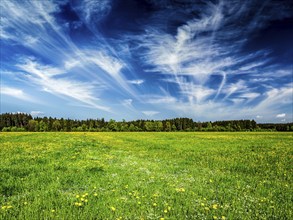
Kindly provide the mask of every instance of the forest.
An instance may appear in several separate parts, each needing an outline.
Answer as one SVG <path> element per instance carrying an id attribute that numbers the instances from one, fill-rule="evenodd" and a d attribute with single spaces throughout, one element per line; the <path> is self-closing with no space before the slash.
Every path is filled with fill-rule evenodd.
<path id="1" fill-rule="evenodd" d="M 61 131 L 68 132 L 83 131 L 96 132 L 111 131 L 116 132 L 131 131 L 129 132 L 137 131 L 146 132 L 150 131 L 154 132 L 187 131 L 293 131 L 293 123 L 284 123 L 274 124 L 270 123 L 266 124 L 259 124 L 252 120 L 234 120 L 207 122 L 197 122 L 189 118 L 179 118 L 160 120 L 152 120 L 116 121 L 111 119 L 107 122 L 104 118 L 98 119 L 76 120 L 70 119 L 46 117 L 32 117 L 32 115 L 24 113 L 4 113 L 0 115 L 0 131 L 5 132 L 16 132 L 25 131 L 36 132 Z"/>

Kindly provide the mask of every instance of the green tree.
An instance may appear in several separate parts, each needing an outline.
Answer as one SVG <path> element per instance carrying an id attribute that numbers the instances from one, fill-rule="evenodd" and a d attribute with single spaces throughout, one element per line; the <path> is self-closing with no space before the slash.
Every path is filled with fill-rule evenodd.
<path id="1" fill-rule="evenodd" d="M 43 132 L 48 131 L 48 127 L 46 123 L 42 120 L 39 122 L 39 131 Z"/>
<path id="2" fill-rule="evenodd" d="M 112 119 L 111 118 L 108 124 L 108 127 L 110 131 L 118 131 L 118 127 L 116 121 Z"/>
<path id="3" fill-rule="evenodd" d="M 60 120 L 55 120 L 52 125 L 52 129 L 55 131 L 60 131 L 61 129 L 61 125 L 59 121 Z"/>
<path id="4" fill-rule="evenodd" d="M 169 131 L 168 132 L 172 130 L 171 124 L 168 120 L 166 123 L 165 131 Z"/>
<path id="5" fill-rule="evenodd" d="M 135 125 L 131 123 L 129 127 L 129 131 L 136 131 L 138 129 L 134 126 Z"/>
<path id="6" fill-rule="evenodd" d="M 155 131 L 162 131 L 163 129 L 163 125 L 162 121 L 155 121 L 154 123 L 154 127 Z"/>
<path id="7" fill-rule="evenodd" d="M 154 129 L 154 122 L 150 121 L 148 121 L 145 123 L 145 127 L 146 131 L 153 131 Z"/>
<path id="8" fill-rule="evenodd" d="M 177 129 L 177 128 L 173 123 L 172 127 L 172 131 L 176 131 Z"/>
<path id="9" fill-rule="evenodd" d="M 35 120 L 31 119 L 30 121 L 29 119 L 28 126 L 28 131 L 37 131 L 38 129 L 38 122 Z"/>
<path id="10" fill-rule="evenodd" d="M 87 126 L 84 122 L 81 127 L 82 129 L 82 131 L 86 131 L 87 130 Z"/>

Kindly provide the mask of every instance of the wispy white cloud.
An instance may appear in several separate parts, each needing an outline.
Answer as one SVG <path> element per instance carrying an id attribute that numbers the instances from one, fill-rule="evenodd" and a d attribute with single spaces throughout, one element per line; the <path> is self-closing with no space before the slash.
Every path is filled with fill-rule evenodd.
<path id="1" fill-rule="evenodd" d="M 132 109 L 130 110 L 134 110 L 133 104 L 132 106 L 133 100 L 131 99 L 125 99 L 120 103 L 127 108 Z"/>
<path id="2" fill-rule="evenodd" d="M 83 1 L 79 1 L 73 2 L 72 6 L 79 16 L 81 20 L 82 20 L 91 28 L 96 23 L 103 19 L 104 17 L 108 15 L 111 10 L 112 6 L 111 3 L 113 2 L 109 0 L 85 0 Z"/>
<path id="3" fill-rule="evenodd" d="M 31 111 L 30 114 L 34 117 L 40 117 L 44 116 L 44 112 L 40 111 Z"/>
<path id="4" fill-rule="evenodd" d="M 122 89 L 130 94 L 135 98 L 136 96 L 136 92 L 129 84 L 122 72 L 123 68 L 127 68 L 125 63 L 119 59 L 113 56 L 109 55 L 105 48 L 99 48 L 97 49 L 87 49 L 75 51 L 74 58 L 67 59 L 64 63 L 64 68 L 68 70 L 79 67 L 86 71 L 89 75 L 89 77 L 94 78 L 99 81 L 105 85 L 109 85 L 112 86 L 112 89 L 117 89 L 121 90 Z M 96 71 L 100 71 L 100 74 L 97 74 Z"/>
<path id="5" fill-rule="evenodd" d="M 151 117 L 160 113 L 161 112 L 155 111 L 142 111 L 143 114 L 149 117 Z"/>
<path id="6" fill-rule="evenodd" d="M 27 94 L 21 89 L 15 88 L 13 87 L 1 86 L 0 93 L 4 95 L 6 95 L 19 99 L 27 101 L 32 101 L 34 100 L 31 96 Z"/>
<path id="7" fill-rule="evenodd" d="M 280 113 L 282 114 L 278 114 L 277 113 L 276 118 L 282 118 L 286 117 L 286 114 L 284 113 Z"/>
<path id="8" fill-rule="evenodd" d="M 57 73 L 62 74 L 64 70 L 51 67 L 45 65 L 45 66 L 33 60 L 28 59 L 24 63 L 16 65 L 19 69 L 27 73 L 26 78 L 27 76 L 28 82 L 33 83 L 38 86 L 44 91 L 51 93 L 55 95 L 59 95 L 63 97 L 72 98 L 80 102 L 88 105 L 92 107 L 106 111 L 110 111 L 110 108 L 96 103 L 100 100 L 94 95 L 94 88 L 93 84 L 85 83 L 79 81 L 75 81 L 68 78 L 63 77 L 63 78 L 58 77 L 58 78 L 54 77 Z"/>
<path id="9" fill-rule="evenodd" d="M 137 80 L 128 80 L 127 82 L 131 84 L 138 85 L 140 85 L 144 83 L 144 80 L 140 79 L 135 79 Z"/>
<path id="10" fill-rule="evenodd" d="M 175 103 L 177 102 L 177 99 L 176 98 L 169 95 L 150 95 L 146 96 L 143 96 L 144 102 L 151 104 L 158 104 L 162 105 L 166 104 Z"/>

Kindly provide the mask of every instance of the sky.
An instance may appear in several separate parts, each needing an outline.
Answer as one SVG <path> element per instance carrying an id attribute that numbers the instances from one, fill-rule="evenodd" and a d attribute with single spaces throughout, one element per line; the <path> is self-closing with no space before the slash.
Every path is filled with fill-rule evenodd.
<path id="1" fill-rule="evenodd" d="M 252 119 L 260 123 L 293 121 L 293 2 L 289 0 L 215 0 L 78 0 L 2 0 L 0 4 L 1 82 L 1 112 L 25 112 L 37 116 L 47 116 L 77 119 L 100 118 L 120 120 L 153 119 L 163 119 L 179 117 L 187 117 L 197 121 Z"/>

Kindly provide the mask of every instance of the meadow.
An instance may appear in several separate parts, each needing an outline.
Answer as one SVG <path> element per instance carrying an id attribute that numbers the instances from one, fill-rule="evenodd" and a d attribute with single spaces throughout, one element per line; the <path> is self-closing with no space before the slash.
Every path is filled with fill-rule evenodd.
<path id="1" fill-rule="evenodd" d="M 255 133 L 251 132 L 217 133 L 170 132 L 160 133 L 129 133 L 125 132 L 117 133 L 64 133 L 60 132 L 38 133 L 22 132 L 24 133 L 0 133 L 0 219 L 27 219 L 31 220 L 50 219 L 152 219 L 162 220 L 173 219 L 279 219 L 293 219 L 293 187 L 292 180 L 293 134 L 277 132 Z"/>

